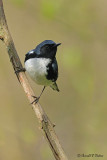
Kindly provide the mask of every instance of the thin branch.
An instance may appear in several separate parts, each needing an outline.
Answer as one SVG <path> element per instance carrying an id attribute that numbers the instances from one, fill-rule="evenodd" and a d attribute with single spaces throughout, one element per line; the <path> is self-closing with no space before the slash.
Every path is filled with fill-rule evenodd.
<path id="1" fill-rule="evenodd" d="M 24 72 L 16 72 L 18 68 L 23 69 L 23 67 L 20 60 L 16 50 L 15 47 L 15 46 L 8 28 L 5 16 L 3 7 L 3 3 L 2 0 L 0 0 L 0 38 L 4 43 L 6 47 L 8 54 L 14 70 L 19 81 L 23 88 L 24 92 L 25 92 L 28 99 L 30 103 L 35 99 L 31 96 L 34 95 L 35 95 L 33 90 L 32 89 Z M 63 150 L 54 130 L 53 125 L 46 114 L 43 109 L 39 103 L 35 104 L 32 104 L 32 107 L 39 121 L 41 126 L 41 130 L 42 130 L 45 136 L 52 151 L 56 160 L 67 160 L 67 158 Z"/>

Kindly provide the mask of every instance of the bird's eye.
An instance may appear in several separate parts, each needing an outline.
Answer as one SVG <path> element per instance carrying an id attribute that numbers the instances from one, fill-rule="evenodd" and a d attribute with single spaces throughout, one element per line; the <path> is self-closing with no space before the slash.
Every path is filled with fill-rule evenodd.
<path id="1" fill-rule="evenodd" d="M 46 49 L 49 49 L 49 46 L 46 46 Z"/>

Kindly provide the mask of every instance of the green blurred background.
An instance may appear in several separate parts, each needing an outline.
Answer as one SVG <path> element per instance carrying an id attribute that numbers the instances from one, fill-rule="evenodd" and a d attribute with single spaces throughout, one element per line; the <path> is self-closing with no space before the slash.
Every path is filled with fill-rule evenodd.
<path id="1" fill-rule="evenodd" d="M 23 64 L 25 55 L 25 53 L 34 48 L 39 43 L 47 39 L 51 39 L 58 43 L 60 42 L 63 44 L 58 48 L 57 57 L 59 65 L 59 77 L 57 82 L 60 89 L 60 93 L 54 92 L 51 88 L 47 88 L 40 100 L 41 104 L 52 121 L 52 122 L 56 124 L 55 130 L 68 157 L 71 160 L 84 159 L 77 157 L 77 154 L 93 154 L 95 153 L 104 155 L 104 157 L 99 159 L 107 159 L 107 22 L 106 18 L 107 12 L 107 0 L 59 0 L 55 1 L 51 0 L 4 0 L 4 7 L 9 28 L 13 38 L 16 48 Z M 15 75 L 8 57 L 5 47 L 1 41 L 0 44 L 0 160 L 55 160 L 48 145 L 39 129 L 38 121 Z M 29 79 L 37 95 L 41 92 L 42 87 L 35 84 Z M 86 160 L 90 158 L 83 158 Z"/>

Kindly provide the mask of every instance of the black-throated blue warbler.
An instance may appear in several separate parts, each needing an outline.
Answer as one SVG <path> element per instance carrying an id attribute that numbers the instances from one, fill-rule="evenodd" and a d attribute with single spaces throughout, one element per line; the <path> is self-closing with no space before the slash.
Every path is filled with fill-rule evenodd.
<path id="1" fill-rule="evenodd" d="M 46 40 L 44 41 L 38 45 L 37 46 L 35 49 L 29 51 L 25 56 L 25 68 L 28 73 L 30 76 L 37 84 L 42 85 L 44 86 L 42 91 L 39 97 L 36 97 L 32 96 L 36 99 L 31 103 L 37 103 L 44 90 L 47 86 L 49 86 L 54 90 L 59 91 L 56 81 L 58 77 L 58 66 L 56 58 L 57 47 L 62 43 L 55 43 L 54 41 L 50 40 Z"/>

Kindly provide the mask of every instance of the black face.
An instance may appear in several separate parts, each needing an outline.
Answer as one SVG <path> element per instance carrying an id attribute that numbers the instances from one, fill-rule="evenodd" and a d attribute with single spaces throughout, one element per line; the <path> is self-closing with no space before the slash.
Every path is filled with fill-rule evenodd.
<path id="1" fill-rule="evenodd" d="M 45 41 L 41 43 L 34 49 L 28 52 L 25 56 L 25 63 L 28 59 L 35 58 L 49 58 L 53 60 L 54 60 L 55 56 L 56 56 L 57 48 L 61 43 L 55 44 L 57 43 L 52 42 L 54 43 L 50 43 L 46 44 L 46 41 L 47 41 L 51 42 L 49 41 L 53 42 L 51 40 L 45 40 Z"/>
<path id="2" fill-rule="evenodd" d="M 40 57 L 48 58 L 53 59 L 55 58 L 57 49 L 57 45 L 55 44 L 47 44 L 43 46 L 42 46 L 40 50 Z"/>

